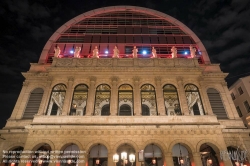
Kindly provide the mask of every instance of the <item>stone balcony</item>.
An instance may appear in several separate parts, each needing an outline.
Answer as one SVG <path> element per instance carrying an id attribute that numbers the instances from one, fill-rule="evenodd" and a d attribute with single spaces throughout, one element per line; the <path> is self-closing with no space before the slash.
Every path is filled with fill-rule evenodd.
<path id="1" fill-rule="evenodd" d="M 197 67 L 199 66 L 198 59 L 196 58 L 189 59 L 187 58 L 173 58 L 175 59 L 169 58 L 171 59 L 165 58 L 53 58 L 52 66 L 55 67 L 103 67 L 154 67 L 165 67 L 163 66 L 170 67 L 178 67 L 176 66 L 185 67 Z"/>

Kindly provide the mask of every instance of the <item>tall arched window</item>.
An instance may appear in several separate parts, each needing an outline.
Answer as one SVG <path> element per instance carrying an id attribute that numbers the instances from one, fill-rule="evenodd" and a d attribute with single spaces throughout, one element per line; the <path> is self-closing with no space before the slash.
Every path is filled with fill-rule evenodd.
<path id="1" fill-rule="evenodd" d="M 35 89 L 31 92 L 31 93 L 26 107 L 23 115 L 23 119 L 33 119 L 34 115 L 37 114 L 40 106 L 43 95 L 44 92 L 42 88 L 37 88 Z"/>
<path id="2" fill-rule="evenodd" d="M 47 111 L 47 113 L 45 114 L 50 115 L 60 115 L 62 113 L 63 105 L 66 93 L 66 86 L 63 84 L 58 84 L 54 86 L 52 90 L 49 103 Z"/>
<path id="3" fill-rule="evenodd" d="M 95 105 L 94 115 L 101 115 L 101 111 L 103 106 L 108 105 L 110 105 L 110 102 L 111 90 L 110 86 L 106 84 L 102 84 L 100 85 L 96 88 Z M 108 111 L 110 116 L 110 109 Z"/>
<path id="4" fill-rule="evenodd" d="M 127 84 L 125 84 L 121 85 L 118 89 L 118 107 L 119 105 L 118 111 L 118 115 L 121 116 L 129 116 L 133 115 L 133 91 L 132 86 L 131 86 Z"/>
<path id="5" fill-rule="evenodd" d="M 176 87 L 170 84 L 166 84 L 168 85 L 164 85 L 163 90 L 164 101 L 166 113 L 166 115 L 182 115 L 181 109 L 180 106 L 179 99 Z"/>
<path id="6" fill-rule="evenodd" d="M 110 106 L 111 105 L 107 104 L 103 106 L 101 110 L 101 116 L 109 116 L 110 114 Z"/>
<path id="7" fill-rule="evenodd" d="M 219 119 L 228 119 L 224 106 L 223 102 L 222 101 L 219 93 L 216 89 L 210 88 L 207 90 L 208 99 L 209 97 L 210 104 L 212 108 L 213 113 L 218 116 L 216 117 Z"/>
<path id="8" fill-rule="evenodd" d="M 198 88 L 194 85 L 192 84 L 189 84 L 185 85 L 185 92 L 188 106 L 189 112 L 189 114 L 194 115 L 204 115 L 204 111 L 201 98 L 199 92 Z"/>
<path id="9" fill-rule="evenodd" d="M 75 115 L 80 116 L 85 115 L 86 106 L 87 102 L 88 90 L 88 86 L 84 84 L 80 84 L 75 87 L 73 96 L 72 100 L 72 104 L 70 112 L 70 115 Z"/>
<path id="10" fill-rule="evenodd" d="M 142 107 L 143 105 L 147 105 L 148 106 L 150 111 L 150 115 L 158 115 L 157 111 L 156 98 L 155 89 L 152 85 L 148 84 L 146 84 L 141 87 L 141 104 L 142 110 L 146 107 Z"/>

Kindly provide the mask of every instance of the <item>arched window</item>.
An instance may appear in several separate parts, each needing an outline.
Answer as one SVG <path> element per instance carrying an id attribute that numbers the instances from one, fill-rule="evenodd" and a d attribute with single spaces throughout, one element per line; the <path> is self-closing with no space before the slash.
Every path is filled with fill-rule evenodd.
<path id="1" fill-rule="evenodd" d="M 119 115 L 120 116 L 132 116 L 133 115 L 132 112 L 130 105 L 124 104 L 120 106 Z"/>
<path id="2" fill-rule="evenodd" d="M 179 99 L 176 87 L 170 84 L 166 84 L 168 85 L 164 85 L 163 90 L 164 101 L 166 113 L 166 115 L 182 115 L 181 109 L 180 106 Z"/>
<path id="3" fill-rule="evenodd" d="M 152 85 L 148 84 L 146 84 L 141 87 L 141 103 L 142 111 L 143 109 L 142 105 L 147 105 L 149 107 L 150 115 L 158 115 L 157 111 L 156 98 L 155 89 Z"/>
<path id="4" fill-rule="evenodd" d="M 88 89 L 87 85 L 83 84 L 80 84 L 75 87 L 73 96 L 72 100 L 72 104 L 70 112 L 70 115 L 75 115 L 80 116 L 85 115 L 85 111 L 83 110 L 86 110 L 87 99 L 88 93 Z"/>
<path id="5" fill-rule="evenodd" d="M 52 90 L 49 103 L 47 111 L 47 113 L 45 114 L 50 115 L 60 115 L 62 113 L 63 105 L 66 93 L 66 86 L 63 84 L 58 84 L 54 86 Z"/>
<path id="6" fill-rule="evenodd" d="M 212 108 L 213 113 L 218 116 L 216 117 L 219 119 L 228 119 L 224 106 L 219 93 L 216 89 L 210 88 L 207 91 L 208 99 L 209 97 L 210 104 Z"/>
<path id="7" fill-rule="evenodd" d="M 185 92 L 188 106 L 189 112 L 189 114 L 194 115 L 204 115 L 204 111 L 201 98 L 199 92 L 198 88 L 195 85 L 191 84 L 187 84 L 185 87 Z"/>
<path id="8" fill-rule="evenodd" d="M 150 116 L 150 110 L 148 106 L 144 104 L 142 104 L 142 116 Z"/>
<path id="9" fill-rule="evenodd" d="M 132 86 L 131 86 L 127 84 L 125 84 L 121 85 L 118 89 L 118 103 L 119 109 L 118 107 L 119 112 L 118 110 L 118 115 L 125 115 L 123 116 L 127 115 L 129 116 L 133 115 L 133 91 Z M 121 111 L 127 110 L 128 111 L 128 106 L 130 111 L 129 112 L 125 113 L 121 113 Z M 121 106 L 123 106 L 122 108 L 121 110 Z M 124 106 L 127 105 L 126 107 Z"/>
<path id="10" fill-rule="evenodd" d="M 42 88 L 37 88 L 35 89 L 31 92 L 31 93 L 26 107 L 23 115 L 23 119 L 33 119 L 34 115 L 37 114 L 40 106 L 43 95 L 44 92 Z"/>
<path id="11" fill-rule="evenodd" d="M 111 105 L 107 104 L 103 106 L 101 112 L 101 116 L 109 116 L 110 114 L 110 106 Z"/>
<path id="12" fill-rule="evenodd" d="M 108 105 L 110 105 L 110 102 L 111 90 L 110 86 L 106 84 L 102 84 L 100 85 L 96 88 L 95 105 L 94 115 L 101 115 L 101 111 L 103 106 Z M 107 111 L 110 112 L 110 110 Z"/>

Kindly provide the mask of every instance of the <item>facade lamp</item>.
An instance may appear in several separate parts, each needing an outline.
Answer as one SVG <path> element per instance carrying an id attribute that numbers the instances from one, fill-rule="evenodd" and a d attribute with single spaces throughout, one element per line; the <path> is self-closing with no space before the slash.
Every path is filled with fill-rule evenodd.
<path id="1" fill-rule="evenodd" d="M 121 158 L 123 161 L 123 166 L 125 166 L 125 165 L 127 161 L 127 152 L 122 152 L 121 154 Z"/>
<path id="2" fill-rule="evenodd" d="M 96 165 L 99 165 L 100 164 L 99 153 L 99 148 L 100 144 L 98 144 L 98 153 L 97 154 L 98 158 L 96 160 Z"/>
<path id="3" fill-rule="evenodd" d="M 74 144 L 71 144 L 70 157 L 67 161 L 68 164 L 71 164 L 72 160 L 71 157 L 72 145 Z"/>
<path id="4" fill-rule="evenodd" d="M 15 163 L 13 162 L 12 161 L 11 166 L 15 166 Z"/>
<path id="5" fill-rule="evenodd" d="M 180 145 L 179 143 L 180 154 L 179 161 L 181 165 L 184 164 L 184 160 L 182 156 L 181 147 L 180 149 Z"/>
<path id="6" fill-rule="evenodd" d="M 154 144 L 152 144 L 153 155 L 152 164 L 156 164 L 156 160 L 154 156 Z"/>
<path id="7" fill-rule="evenodd" d="M 38 160 L 38 164 L 40 165 L 44 162 L 43 161 L 40 157 Z"/>
<path id="8" fill-rule="evenodd" d="M 114 154 L 113 157 L 113 162 L 117 163 L 119 160 L 119 155 L 118 154 Z"/>

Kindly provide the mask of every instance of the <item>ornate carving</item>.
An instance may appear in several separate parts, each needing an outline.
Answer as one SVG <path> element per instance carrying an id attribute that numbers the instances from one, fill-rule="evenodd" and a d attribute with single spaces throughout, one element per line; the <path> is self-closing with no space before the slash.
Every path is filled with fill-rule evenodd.
<path id="1" fill-rule="evenodd" d="M 140 81 L 140 77 L 136 76 L 135 76 L 132 78 L 134 82 L 139 82 Z"/>
<path id="2" fill-rule="evenodd" d="M 70 76 L 69 78 L 68 76 L 68 81 L 74 81 L 74 77 Z"/>
<path id="3" fill-rule="evenodd" d="M 120 66 L 133 66 L 134 63 L 133 59 L 118 59 L 118 61 L 117 65 Z"/>
<path id="4" fill-rule="evenodd" d="M 176 78 L 177 82 L 182 82 L 183 81 L 183 77 L 179 76 L 177 77 Z"/>
<path id="5" fill-rule="evenodd" d="M 99 59 L 98 62 L 98 66 L 112 66 L 112 60 L 110 59 Z"/>
<path id="6" fill-rule="evenodd" d="M 222 87 L 223 86 L 227 86 L 227 82 L 221 82 Z"/>
<path id="7" fill-rule="evenodd" d="M 172 59 L 159 59 L 159 65 L 162 66 L 174 66 L 174 60 Z"/>
<path id="8" fill-rule="evenodd" d="M 204 77 L 200 76 L 196 79 L 199 81 L 203 81 L 204 79 Z"/>
<path id="9" fill-rule="evenodd" d="M 88 58 L 84 59 L 79 59 L 77 60 L 77 64 L 75 65 L 80 66 L 91 66 L 93 62 L 93 60 L 91 59 L 86 59 Z"/>
<path id="10" fill-rule="evenodd" d="M 162 78 L 160 76 L 156 76 L 155 79 L 156 82 L 161 82 Z"/>
<path id="11" fill-rule="evenodd" d="M 139 59 L 138 63 L 139 61 L 139 66 L 153 66 L 154 64 L 152 59 Z"/>
<path id="12" fill-rule="evenodd" d="M 119 77 L 115 76 L 113 76 L 110 78 L 112 82 L 115 81 L 117 82 L 119 79 Z"/>
<path id="13" fill-rule="evenodd" d="M 70 59 L 67 58 L 63 59 L 58 59 L 56 65 L 57 66 L 71 66 L 72 62 L 73 59 Z"/>
<path id="14" fill-rule="evenodd" d="M 92 81 L 95 82 L 96 81 L 96 77 L 92 76 L 90 76 L 89 79 L 92 83 Z"/>
<path id="15" fill-rule="evenodd" d="M 192 59 L 178 59 L 179 65 L 182 66 L 194 66 L 194 64 Z"/>

